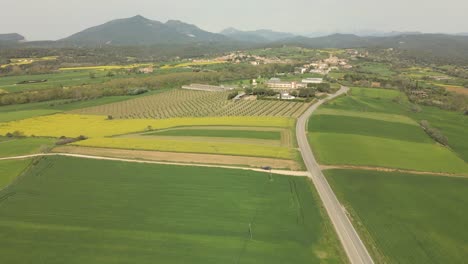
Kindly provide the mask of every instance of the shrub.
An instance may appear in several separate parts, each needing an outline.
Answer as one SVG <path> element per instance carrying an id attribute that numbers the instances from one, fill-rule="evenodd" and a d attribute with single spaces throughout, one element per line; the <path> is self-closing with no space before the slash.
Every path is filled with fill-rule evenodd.
<path id="1" fill-rule="evenodd" d="M 228 100 L 230 100 L 234 98 L 238 95 L 238 92 L 236 91 L 232 91 L 234 92 L 229 93 L 228 98 Z"/>
<path id="2" fill-rule="evenodd" d="M 411 111 L 417 113 L 421 112 L 421 107 L 415 104 L 412 104 L 410 109 Z"/>
<path id="3" fill-rule="evenodd" d="M 442 134 L 443 133 L 439 130 L 430 126 L 429 122 L 426 120 L 422 120 L 420 123 L 420 124 L 427 134 L 437 142 L 445 146 L 448 146 L 448 138 Z"/>
<path id="4" fill-rule="evenodd" d="M 56 145 L 64 145 L 80 141 L 88 139 L 86 138 L 88 137 L 81 135 L 79 137 L 73 138 L 60 137 L 60 140 L 56 142 Z"/>

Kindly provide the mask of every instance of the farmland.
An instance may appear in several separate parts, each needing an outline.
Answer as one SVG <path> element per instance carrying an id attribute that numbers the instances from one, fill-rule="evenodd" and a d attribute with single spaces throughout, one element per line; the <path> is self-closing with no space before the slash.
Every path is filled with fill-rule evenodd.
<path id="1" fill-rule="evenodd" d="M 9 105 L 7 106 L 0 106 L 0 122 L 6 122 L 24 119 L 39 116 L 48 115 L 56 113 L 60 113 L 77 109 L 91 107 L 104 104 L 108 104 L 137 98 L 141 96 L 146 96 L 147 94 L 142 95 L 111 96 L 82 100 L 75 100 L 71 99 L 67 100 L 57 100 L 34 103 Z M 154 94 L 165 91 L 162 89 L 160 90 L 151 92 L 150 94 Z"/>
<path id="2" fill-rule="evenodd" d="M 206 66 L 220 64 L 227 63 L 224 61 L 194 61 L 192 62 L 187 62 L 176 64 L 171 64 L 162 66 L 161 69 L 169 69 L 180 68 L 198 66 Z"/>
<path id="3" fill-rule="evenodd" d="M 36 62 L 40 62 L 51 61 L 57 60 L 58 57 L 56 56 L 46 56 L 48 57 L 30 58 L 14 58 L 10 59 L 10 63 L 6 64 L 0 65 L 0 68 L 4 68 L 10 66 L 17 66 L 31 64 Z"/>
<path id="4" fill-rule="evenodd" d="M 467 210 L 462 210 L 468 202 L 468 178 L 462 178 L 404 174 L 396 172 L 391 173 L 387 172 L 351 170 L 331 170 L 325 172 L 329 181 L 337 195 L 350 214 L 373 255 L 376 263 L 464 263 L 468 255 L 468 234 L 465 224 L 468 220 Z"/>
<path id="5" fill-rule="evenodd" d="M 289 148 L 249 143 L 221 142 L 217 142 L 213 141 L 203 142 L 192 140 L 169 139 L 147 138 L 143 138 L 94 138 L 75 143 L 73 145 L 81 146 L 96 147 L 141 150 L 147 150 L 171 152 L 196 153 L 206 153 L 242 156 L 265 157 L 288 159 L 295 159 L 299 156 L 297 152 Z"/>
<path id="6" fill-rule="evenodd" d="M 112 70 L 131 69 L 141 67 L 149 67 L 154 65 L 152 64 L 130 64 L 126 65 L 113 65 L 95 66 L 75 67 L 60 68 L 59 70 L 62 71 L 77 71 L 88 70 L 105 71 Z"/>
<path id="7" fill-rule="evenodd" d="M 468 164 L 453 150 L 435 143 L 417 123 L 424 118 L 432 120 L 439 115 L 448 115 L 452 113 L 440 110 L 428 112 L 432 109 L 425 109 L 418 114 L 409 110 L 411 106 L 403 94 L 395 90 L 352 88 L 351 95 L 339 98 L 327 104 L 312 117 L 309 123 L 310 141 L 319 160 L 322 164 L 369 166 L 383 167 L 434 172 L 445 172 L 457 174 L 468 174 Z M 452 130 L 450 146 L 455 150 L 463 150 L 465 143 L 461 142 L 464 133 L 460 130 L 463 127 L 459 124 L 447 130 L 442 129 L 443 132 Z M 440 123 L 449 122 L 450 118 Z"/>
<path id="8" fill-rule="evenodd" d="M 49 148 L 54 144 L 55 140 L 48 138 L 8 138 L 0 137 L 0 157 L 4 157 L 24 155 L 32 154 L 41 152 Z"/>
<path id="9" fill-rule="evenodd" d="M 143 150 L 163 152 L 211 154 L 257 157 L 291 160 L 298 163 L 297 167 L 301 166 L 300 156 L 294 148 L 294 142 L 291 136 L 291 131 L 295 121 L 291 118 L 279 117 L 215 117 L 195 118 L 151 119 L 119 119 L 109 120 L 104 116 L 86 115 L 56 114 L 47 116 L 38 117 L 0 124 L 0 134 L 12 133 L 18 131 L 26 136 L 61 137 L 76 137 L 83 135 L 90 138 L 73 144 L 78 146 L 133 150 Z M 162 130 L 168 131 L 186 128 L 208 128 L 214 126 L 220 128 L 224 131 L 218 131 L 218 137 L 211 134 L 204 137 L 191 136 L 180 134 L 179 136 L 147 135 Z M 235 130 L 244 129 L 244 137 L 233 137 Z M 292 166 L 286 165 L 280 168 L 286 168 Z M 41 126 L 46 122 L 49 126 Z M 263 139 L 257 137 L 269 137 Z M 244 138 L 248 136 L 252 138 Z"/>
<path id="10" fill-rule="evenodd" d="M 149 127 L 153 130 L 184 126 L 238 126 L 269 127 L 292 128 L 294 124 L 294 120 L 290 118 L 280 117 L 214 117 L 192 118 L 179 118 L 155 120 L 149 119 L 124 119 L 108 120 L 106 116 L 65 114 L 55 114 L 57 115 L 43 116 L 0 124 L 0 135 L 15 131 L 20 131 L 28 136 L 33 135 L 40 136 L 59 137 L 63 136 L 72 137 L 77 137 L 80 135 L 84 135 L 88 137 L 103 137 L 146 131 Z M 49 124 L 45 127 L 41 124 Z"/>
<path id="11" fill-rule="evenodd" d="M 112 77 L 108 77 L 105 72 L 98 72 L 94 73 L 93 77 L 90 76 L 90 71 L 71 71 L 69 72 L 61 72 L 46 74 L 32 75 L 10 76 L 0 78 L 0 89 L 4 90 L 8 92 L 14 92 L 30 90 L 37 90 L 57 87 L 78 85 L 96 83 L 101 83 L 112 79 Z M 48 80 L 45 82 L 22 84 L 17 83 L 34 80 Z"/>
<path id="12" fill-rule="evenodd" d="M 253 172 L 221 169 L 137 164 L 55 157 L 44 159 L 20 180 L 0 194 L 15 193 L 2 202 L 0 226 L 0 252 L 2 260 L 12 263 L 26 263 L 40 260 L 50 263 L 106 263 L 125 262 L 154 263 L 155 259 L 165 263 L 286 263 L 340 263 L 344 261 L 343 254 L 318 202 L 316 193 L 306 178 L 297 177 L 275 176 L 270 181 L 268 174 Z"/>
<path id="13" fill-rule="evenodd" d="M 204 137 L 211 137 L 234 138 L 260 139 L 273 140 L 281 140 L 281 132 L 275 131 L 267 131 L 249 130 L 230 130 L 227 126 L 226 129 L 222 129 L 218 130 L 214 129 L 183 129 L 185 128 L 164 130 L 145 134 L 145 135 L 166 136 L 171 136 Z"/>
<path id="14" fill-rule="evenodd" d="M 229 92 L 210 92 L 183 90 L 177 89 L 157 94 L 127 101 L 81 109 L 73 111 L 73 113 L 82 114 L 110 115 L 116 118 L 151 118 L 160 119 L 178 117 L 222 116 L 277 116 L 298 117 L 310 105 L 305 103 L 278 101 L 244 100 L 237 102 L 227 100 Z"/>
<path id="15" fill-rule="evenodd" d="M 7 186 L 13 182 L 17 176 L 18 176 L 24 171 L 25 171 L 31 162 L 30 160 L 2 160 L 4 161 L 0 161 L 0 190 L 4 189 Z"/>

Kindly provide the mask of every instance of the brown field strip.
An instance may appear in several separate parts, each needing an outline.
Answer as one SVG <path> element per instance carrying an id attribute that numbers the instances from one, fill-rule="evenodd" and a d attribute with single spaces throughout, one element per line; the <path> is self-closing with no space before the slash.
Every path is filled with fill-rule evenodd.
<path id="1" fill-rule="evenodd" d="M 301 170 L 301 166 L 296 161 L 270 158 L 244 157 L 236 156 L 205 154 L 179 153 L 165 152 L 117 149 L 101 148 L 66 146 L 61 146 L 53 149 L 52 152 L 59 153 L 65 153 L 100 156 L 116 158 L 137 159 L 152 161 L 179 162 L 197 164 L 212 164 L 236 166 L 246 166 L 259 168 L 263 166 L 269 166 L 276 169 Z"/>

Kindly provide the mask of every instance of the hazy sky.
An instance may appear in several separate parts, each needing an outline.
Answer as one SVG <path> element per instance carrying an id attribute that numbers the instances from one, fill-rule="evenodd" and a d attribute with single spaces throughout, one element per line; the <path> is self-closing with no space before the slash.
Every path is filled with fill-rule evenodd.
<path id="1" fill-rule="evenodd" d="M 216 32 L 231 26 L 239 29 L 248 30 L 266 28 L 297 33 L 308 32 L 352 32 L 371 29 L 386 31 L 411 31 L 455 33 L 460 32 L 468 32 L 468 0 L 296 0 L 147 0 L 0 0 L 0 33 L 17 32 L 24 35 L 29 40 L 56 39 L 62 38 L 92 26 L 104 23 L 112 19 L 129 17 L 139 14 L 151 19 L 164 22 L 169 19 L 176 19 L 195 24 L 203 29 Z"/>

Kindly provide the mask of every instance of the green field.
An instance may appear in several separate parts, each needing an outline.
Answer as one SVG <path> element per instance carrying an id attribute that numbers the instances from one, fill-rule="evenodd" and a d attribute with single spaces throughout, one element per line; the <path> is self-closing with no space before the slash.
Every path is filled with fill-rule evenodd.
<path id="1" fill-rule="evenodd" d="M 60 72 L 48 74 L 30 75 L 13 76 L 5 77 L 0 78 L 0 89 L 4 90 L 8 92 L 15 92 L 29 90 L 36 90 L 59 87 L 66 86 L 75 86 L 79 85 L 97 83 L 101 83 L 110 80 L 116 77 L 106 77 L 106 72 L 94 72 L 96 78 L 91 78 L 90 75 L 91 71 L 72 71 L 68 72 Z M 47 82 L 28 84 L 16 84 L 23 81 L 30 81 L 32 80 L 47 80 Z"/>
<path id="2" fill-rule="evenodd" d="M 309 131 L 319 131 L 325 133 L 336 133 L 349 134 L 387 138 L 392 139 L 426 143 L 432 143 L 432 139 L 428 137 L 422 129 L 417 125 L 413 125 L 396 122 L 391 122 L 367 118 L 332 115 L 317 115 L 312 117 L 308 125 Z"/>
<path id="3" fill-rule="evenodd" d="M 349 134 L 325 133 L 312 133 L 309 139 L 320 163 L 330 165 L 347 165 L 372 166 L 434 172 L 443 172 L 468 175 L 468 164 L 448 149 L 434 143 L 431 144 L 374 137 Z"/>
<path id="4" fill-rule="evenodd" d="M 281 140 L 281 133 L 277 131 L 265 131 L 243 130 L 233 130 L 197 129 L 174 129 L 170 130 L 157 131 L 153 133 L 148 133 L 143 135 L 162 136 L 177 136 L 200 137 L 212 137 L 235 138 L 259 139 L 274 140 Z"/>
<path id="5" fill-rule="evenodd" d="M 385 63 L 365 62 L 366 63 L 361 63 L 354 67 L 357 72 L 364 73 L 377 75 L 380 77 L 391 77 L 397 74 L 397 72 L 393 71 L 389 65 L 389 64 Z"/>
<path id="6" fill-rule="evenodd" d="M 51 146 L 55 143 L 55 139 L 43 138 L 19 138 L 21 139 L 14 138 L 10 138 L 0 137 L 0 157 L 6 157 L 24 155 L 32 154 L 37 153 Z"/>
<path id="7" fill-rule="evenodd" d="M 397 173 L 350 170 L 331 170 L 325 172 L 328 179 L 339 199 L 346 207 L 373 256 L 376 263 L 409 263 L 413 264 L 442 263 L 465 263 L 468 258 L 468 230 L 466 226 L 468 219 L 468 211 L 464 209 L 468 203 L 468 178 L 460 178 L 433 176 L 426 176 Z"/>
<path id="8" fill-rule="evenodd" d="M 448 139 L 450 148 L 459 156 L 466 162 L 468 162 L 468 142 L 467 138 L 468 124 L 468 116 L 464 116 L 462 113 L 456 112 L 446 111 L 433 107 L 422 107 L 422 111 L 419 113 L 409 113 L 414 119 L 419 121 L 422 120 L 427 120 L 434 127 L 438 128 Z"/>
<path id="9" fill-rule="evenodd" d="M 307 178 L 275 176 L 270 180 L 268 174 L 248 171 L 223 169 L 140 164 L 58 157 L 48 157 L 41 161 L 17 182 L 0 193 L 0 197 L 9 197 L 1 200 L 0 213 L 0 255 L 5 263 L 224 263 L 344 263 L 343 253 L 329 223 L 325 220 L 314 189 Z"/>
<path id="10" fill-rule="evenodd" d="M 28 167 L 31 161 L 29 160 L 3 160 L 1 161 L 0 162 L 0 190 L 1 190 L 7 186 L 18 176 Z M 2 200 L 0 196 L 0 204 Z"/>
<path id="11" fill-rule="evenodd" d="M 423 112 L 417 113 L 410 111 L 411 106 L 406 97 L 400 92 L 395 90 L 362 88 L 352 88 L 350 95 L 341 97 L 321 107 L 309 121 L 309 139 L 320 163 L 331 165 L 344 165 L 375 166 L 433 172 L 445 172 L 459 174 L 468 174 L 468 165 L 463 155 L 468 146 L 464 139 L 467 126 L 461 115 L 432 108 L 423 108 Z M 422 119 L 429 120 L 431 124 L 441 129 L 449 138 L 450 149 L 440 145 L 430 138 L 418 124 Z"/>

